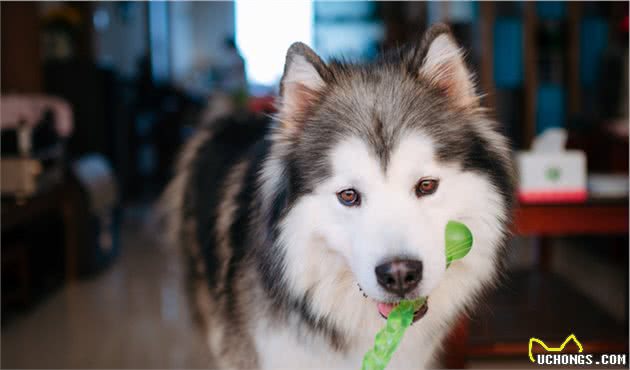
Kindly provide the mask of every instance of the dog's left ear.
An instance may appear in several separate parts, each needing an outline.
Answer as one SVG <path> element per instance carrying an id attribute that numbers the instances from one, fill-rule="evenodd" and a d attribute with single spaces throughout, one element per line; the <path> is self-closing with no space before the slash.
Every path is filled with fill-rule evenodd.
<path id="1" fill-rule="evenodd" d="M 460 106 L 465 107 L 477 106 L 479 100 L 475 91 L 475 87 L 472 76 L 468 70 L 464 61 L 462 51 L 456 43 L 452 34 L 448 26 L 444 24 L 439 24 L 431 27 L 426 33 L 419 48 L 420 52 L 416 61 L 416 66 L 418 61 L 420 62 L 419 74 L 420 78 L 428 81 L 433 85 L 443 90 L 452 98 L 454 103 Z"/>
<path id="2" fill-rule="evenodd" d="M 326 65 L 314 51 L 304 44 L 299 42 L 291 45 L 287 53 L 284 72 L 280 85 L 280 95 L 279 110 L 281 123 L 288 128 L 295 129 L 299 123 L 300 119 L 318 98 L 320 93 L 325 87 L 330 74 Z"/>

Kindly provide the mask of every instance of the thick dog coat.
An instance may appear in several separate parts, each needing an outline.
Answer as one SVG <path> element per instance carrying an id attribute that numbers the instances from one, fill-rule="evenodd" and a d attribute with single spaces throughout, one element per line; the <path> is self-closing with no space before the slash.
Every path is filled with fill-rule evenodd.
<path id="1" fill-rule="evenodd" d="M 288 51 L 276 116 L 271 120 L 235 116 L 220 120 L 200 132 L 187 144 L 166 197 L 173 208 L 172 229 L 189 256 L 194 301 L 204 325 L 216 368 L 338 368 L 359 369 L 364 352 L 369 349 L 389 310 L 399 300 L 428 296 L 428 311 L 407 332 L 391 363 L 391 368 L 419 368 L 431 366 L 444 337 L 460 313 L 472 306 L 482 291 L 496 280 L 511 214 L 513 175 L 507 142 L 481 105 L 460 50 L 445 25 L 433 26 L 420 41 L 364 65 L 337 61 L 323 62 L 309 47 L 296 42 Z M 474 246 L 469 254 L 446 269 L 443 231 L 449 219 L 465 223 L 474 234 Z"/>

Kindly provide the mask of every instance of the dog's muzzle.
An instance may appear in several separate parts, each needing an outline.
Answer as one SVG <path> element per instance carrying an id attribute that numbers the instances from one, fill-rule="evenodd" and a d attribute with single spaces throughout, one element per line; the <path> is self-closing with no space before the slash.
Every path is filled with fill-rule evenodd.
<path id="1" fill-rule="evenodd" d="M 379 265 L 375 269 L 376 278 L 379 285 L 389 292 L 397 295 L 403 298 L 406 294 L 411 292 L 417 288 L 422 278 L 423 268 L 422 262 L 418 260 L 413 260 L 403 259 L 401 260 L 396 260 Z"/>

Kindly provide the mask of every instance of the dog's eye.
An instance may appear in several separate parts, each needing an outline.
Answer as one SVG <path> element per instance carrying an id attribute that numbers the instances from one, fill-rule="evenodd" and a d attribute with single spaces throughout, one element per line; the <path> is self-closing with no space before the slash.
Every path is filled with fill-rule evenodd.
<path id="1" fill-rule="evenodd" d="M 356 206 L 360 205 L 360 196 L 359 192 L 355 190 L 350 188 L 351 189 L 346 189 L 341 191 L 337 193 L 337 197 L 340 203 L 345 206 Z"/>
<path id="2" fill-rule="evenodd" d="M 432 194 L 436 191 L 438 187 L 439 181 L 435 179 L 421 179 L 417 184 L 415 188 L 416 196 L 420 197 L 423 196 Z"/>

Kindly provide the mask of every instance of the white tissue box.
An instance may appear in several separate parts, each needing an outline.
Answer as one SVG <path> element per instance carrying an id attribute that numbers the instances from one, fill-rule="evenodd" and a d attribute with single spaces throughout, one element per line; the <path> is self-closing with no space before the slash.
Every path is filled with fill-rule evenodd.
<path id="1" fill-rule="evenodd" d="M 587 198 L 587 176 L 586 157 L 584 152 L 577 150 L 566 150 L 558 152 L 547 152 L 525 151 L 517 152 L 517 167 L 519 174 L 519 184 L 518 197 L 521 202 L 528 203 L 584 202 Z"/>

